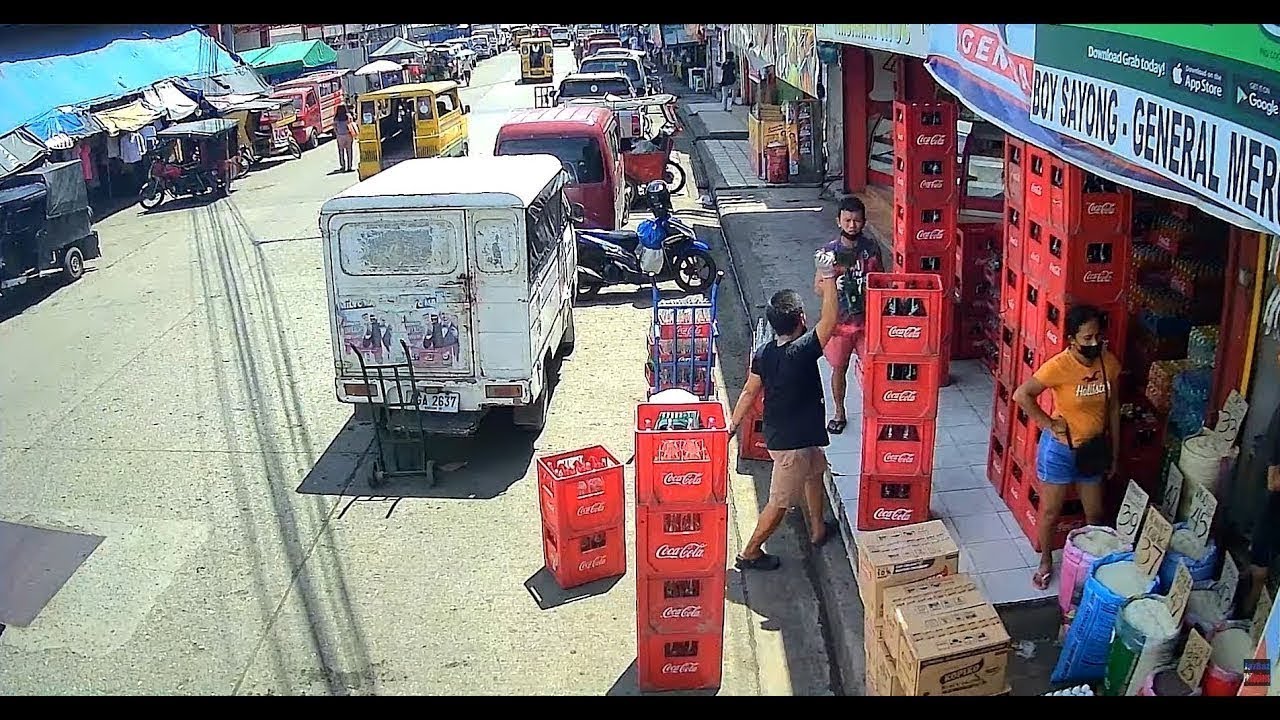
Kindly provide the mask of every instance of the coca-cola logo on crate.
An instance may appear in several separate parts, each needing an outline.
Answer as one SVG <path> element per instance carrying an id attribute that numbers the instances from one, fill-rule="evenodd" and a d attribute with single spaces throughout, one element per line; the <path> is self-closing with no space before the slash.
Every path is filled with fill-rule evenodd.
<path id="1" fill-rule="evenodd" d="M 693 674 L 698 672 L 699 664 L 691 661 L 682 663 L 668 663 L 663 665 L 662 670 L 662 674 Z"/>
<path id="2" fill-rule="evenodd" d="M 1062 269 L 1059 263 L 1050 262 L 1048 265 L 1049 271 L 1053 276 L 1058 277 L 1062 277 Z"/>
<path id="3" fill-rule="evenodd" d="M 873 514 L 873 519 L 884 521 L 909 521 L 914 513 L 911 509 L 901 508 L 891 510 L 884 508 L 877 508 Z"/>
<path id="4" fill-rule="evenodd" d="M 940 190 L 944 188 L 944 180 L 941 178 L 927 178 L 921 180 L 919 184 L 920 189 L 925 190 Z"/>
<path id="5" fill-rule="evenodd" d="M 917 240 L 924 241 L 939 241 L 944 239 L 945 233 L 943 229 L 939 228 L 933 229 L 924 229 L 918 230 L 915 236 Z"/>
<path id="6" fill-rule="evenodd" d="M 946 135 L 939 133 L 931 135 L 919 134 L 916 141 L 916 146 L 942 146 L 946 144 Z"/>
<path id="7" fill-rule="evenodd" d="M 910 464 L 915 462 L 916 458 L 915 453 L 907 452 L 896 453 L 890 452 L 884 454 L 882 459 L 885 464 Z"/>
<path id="8" fill-rule="evenodd" d="M 1036 182 L 1032 182 L 1029 186 L 1029 191 L 1034 194 L 1038 196 L 1043 196 L 1043 188 L 1041 183 Z"/>
<path id="9" fill-rule="evenodd" d="M 607 508 L 603 501 L 597 501 L 597 502 L 587 505 L 580 506 L 577 510 L 577 515 L 580 517 L 601 513 Z"/>
<path id="10" fill-rule="evenodd" d="M 699 472 L 690 472 L 679 474 L 668 472 L 663 477 L 662 483 L 666 486 L 700 486 L 703 482 L 703 474 Z"/>
<path id="11" fill-rule="evenodd" d="M 681 546 L 676 546 L 665 544 L 659 546 L 655 551 L 655 558 L 660 559 L 671 559 L 675 560 L 692 559 L 699 559 L 704 557 L 707 545 L 702 542 L 691 542 Z"/>
<path id="12" fill-rule="evenodd" d="M 1114 272 L 1110 270 L 1104 270 L 1100 271 L 1088 271 L 1083 275 L 1082 280 L 1085 283 L 1103 284 L 1112 282 L 1114 278 Z"/>
<path id="13" fill-rule="evenodd" d="M 914 390 L 891 390 L 885 392 L 883 396 L 883 401 L 888 402 L 908 403 L 917 401 L 918 391 Z"/>
<path id="14" fill-rule="evenodd" d="M 1086 211 L 1088 215 L 1115 215 L 1117 211 L 1117 204 L 1114 202 L 1090 202 L 1087 206 Z"/>
<path id="15" fill-rule="evenodd" d="M 689 605 L 681 607 L 670 606 L 663 608 L 661 615 L 662 619 L 677 619 L 702 618 L 702 605 Z"/>
<path id="16" fill-rule="evenodd" d="M 887 330 L 887 337 L 898 339 L 919 339 L 922 334 L 922 328 L 918 326 L 889 326 Z"/>
<path id="17" fill-rule="evenodd" d="M 583 572 L 605 565 L 606 558 L 603 554 L 589 559 L 581 561 L 578 566 L 578 571 Z"/>

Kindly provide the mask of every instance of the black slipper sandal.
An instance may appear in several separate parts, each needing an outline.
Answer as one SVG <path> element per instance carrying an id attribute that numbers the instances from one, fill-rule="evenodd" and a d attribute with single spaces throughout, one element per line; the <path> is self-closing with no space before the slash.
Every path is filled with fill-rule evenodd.
<path id="1" fill-rule="evenodd" d="M 833 521 L 824 521 L 824 534 L 821 540 L 817 542 L 810 542 L 811 547 L 815 548 L 819 548 L 825 545 L 832 537 L 840 535 L 840 528 L 837 522 Z"/>
<path id="2" fill-rule="evenodd" d="M 833 419 L 826 426 L 827 431 L 832 434 L 841 434 L 847 426 L 847 420 Z"/>
<path id="3" fill-rule="evenodd" d="M 782 564 L 779 557 L 767 553 L 763 553 L 756 558 L 748 559 L 744 558 L 740 555 L 735 558 L 735 567 L 740 570 L 753 570 L 768 571 L 775 570 Z"/>

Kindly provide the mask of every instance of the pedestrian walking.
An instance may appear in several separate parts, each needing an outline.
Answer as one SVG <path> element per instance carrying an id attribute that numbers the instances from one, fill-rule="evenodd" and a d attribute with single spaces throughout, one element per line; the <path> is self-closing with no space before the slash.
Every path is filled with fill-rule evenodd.
<path id="1" fill-rule="evenodd" d="M 721 101 L 725 112 L 731 112 L 733 104 L 737 81 L 737 70 L 736 61 L 732 53 L 727 53 L 724 62 L 720 64 L 721 75 L 720 84 Z"/>
<path id="2" fill-rule="evenodd" d="M 356 130 L 355 126 L 348 111 L 347 107 L 344 103 L 336 109 L 334 117 L 334 130 L 336 143 L 338 147 L 339 163 L 339 172 L 350 172 L 353 168 L 353 147 Z"/>
<path id="3" fill-rule="evenodd" d="M 1043 363 L 1030 378 L 1014 391 L 1013 399 L 1039 428 L 1043 428 L 1037 447 L 1036 472 L 1041 484 L 1039 534 L 1042 558 L 1033 578 L 1033 585 L 1040 590 L 1048 588 L 1053 567 L 1052 538 L 1068 490 L 1075 484 L 1089 525 L 1101 524 L 1103 512 L 1103 475 L 1116 470 L 1119 448 L 1119 401 L 1111 386 L 1121 371 L 1120 361 L 1105 349 L 1103 338 L 1106 317 L 1097 307 L 1077 304 L 1067 310 L 1064 325 L 1068 348 Z M 1056 413 L 1051 418 L 1037 403 L 1038 396 L 1047 390 L 1053 393 Z"/>
<path id="4" fill-rule="evenodd" d="M 849 196 L 840 201 L 837 217 L 839 233 L 836 239 L 823 246 L 822 251 L 834 254 L 837 275 L 843 279 L 839 300 L 839 319 L 831 341 L 824 346 L 824 354 L 832 368 L 833 418 L 827 425 L 827 431 L 833 434 L 841 434 L 847 426 L 846 403 L 849 365 L 854 351 L 861 357 L 865 343 L 865 297 L 866 275 L 873 272 L 884 272 L 885 265 L 879 243 L 865 235 L 866 213 L 864 204 L 857 197 Z M 821 269 L 815 279 L 815 293 L 821 293 Z"/>
<path id="5" fill-rule="evenodd" d="M 838 280 L 832 253 L 819 251 L 817 260 L 822 301 L 821 312 L 816 328 L 808 328 L 801 298 L 795 290 L 783 290 L 773 295 L 765 316 L 776 337 L 756 350 L 752 358 L 749 376 L 732 414 L 728 432 L 734 435 L 762 391 L 764 395 L 763 433 L 773 464 L 768 501 L 748 542 L 734 562 L 739 570 L 774 570 L 781 565 L 779 557 L 764 552 L 763 545 L 775 531 L 791 506 L 802 501 L 812 545 L 820 546 L 840 530 L 834 522 L 825 522 L 825 490 L 822 482 L 828 465 L 823 448 L 830 443 L 823 422 L 825 418 L 824 393 L 818 366 L 825 345 L 831 340 L 838 318 Z"/>

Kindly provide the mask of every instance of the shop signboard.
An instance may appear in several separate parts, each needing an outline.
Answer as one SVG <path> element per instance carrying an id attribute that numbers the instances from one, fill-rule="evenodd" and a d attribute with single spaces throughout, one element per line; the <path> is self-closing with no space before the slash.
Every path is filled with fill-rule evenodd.
<path id="1" fill-rule="evenodd" d="M 929 26 L 929 55 L 926 65 L 936 81 L 985 119 L 1011 134 L 1045 148 L 1079 166 L 1115 181 L 1165 198 L 1191 204 L 1230 223 L 1252 230 L 1278 232 L 1278 141 L 1257 129 L 1257 123 L 1240 122 L 1196 107 L 1189 95 L 1208 87 L 1214 77 L 1221 77 L 1225 101 L 1227 80 L 1234 81 L 1229 59 L 1200 57 L 1195 51 L 1163 44 L 1160 54 L 1135 48 L 1144 38 L 1059 25 L 1000 24 L 936 24 Z M 1249 95 L 1280 98 L 1280 88 L 1265 68 L 1251 65 L 1252 90 L 1244 88 L 1243 106 Z M 1173 69 L 1181 60 L 1180 82 L 1175 88 Z M 1133 77 L 1145 73 L 1149 77 L 1140 82 Z"/>
<path id="2" fill-rule="evenodd" d="M 775 53 L 776 57 L 775 70 L 776 77 L 812 97 L 817 97 L 818 58 L 816 51 L 816 39 L 813 25 L 785 24 L 776 26 L 775 41 Z"/>
<path id="3" fill-rule="evenodd" d="M 696 43 L 696 38 L 688 32 L 690 26 L 683 24 L 662 24 L 663 47 L 671 47 L 684 44 Z"/>
<path id="4" fill-rule="evenodd" d="M 1203 198 L 1197 205 L 1213 204 L 1236 214 L 1273 233 L 1280 233 L 1280 73 L 1276 69 L 1280 55 L 1280 37 L 1271 37 L 1258 25 L 1233 27 L 1253 29 L 1253 43 L 1212 52 L 1212 32 L 1194 49 L 1134 35 L 1066 25 L 1038 25 L 1036 32 L 1036 68 L 1030 119 L 1038 125 L 1112 153 L 1133 166 L 1158 175 Z M 1247 63 L 1234 59 L 1236 52 L 1265 64 Z M 1258 45 L 1268 42 L 1276 55 L 1268 57 Z"/>
<path id="5" fill-rule="evenodd" d="M 922 24 L 869 23 L 865 24 L 819 24 L 815 26 L 817 41 L 849 45 L 892 52 L 922 58 L 927 57 L 929 48 L 928 39 L 928 25 Z"/>

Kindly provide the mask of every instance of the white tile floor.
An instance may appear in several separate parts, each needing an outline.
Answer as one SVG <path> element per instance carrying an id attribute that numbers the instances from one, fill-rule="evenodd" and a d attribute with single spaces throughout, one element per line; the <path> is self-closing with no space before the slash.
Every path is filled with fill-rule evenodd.
<path id="1" fill-rule="evenodd" d="M 1039 558 L 1006 506 L 987 480 L 986 470 L 993 385 L 992 377 L 978 361 L 956 361 L 951 364 L 952 384 L 939 391 L 938 429 L 935 444 L 931 507 L 933 518 L 942 519 L 961 551 L 960 571 L 972 574 L 991 602 L 997 606 L 1057 595 L 1057 575 L 1047 591 L 1038 591 L 1030 582 Z M 861 423 L 862 393 L 856 380 L 850 384 L 847 402 L 849 425 L 843 434 L 832 436 L 828 453 L 834 487 L 828 489 L 833 505 L 837 504 L 855 544 L 857 540 L 856 520 L 861 461 Z M 830 368 L 825 362 L 819 364 L 830 399 Z M 856 556 L 850 547 L 851 563 Z"/>
<path id="2" fill-rule="evenodd" d="M 728 188 L 750 188 L 765 187 L 769 184 L 758 178 L 752 168 L 749 153 L 749 142 L 745 140 L 704 140 L 703 142 L 709 156 L 724 179 Z"/>

